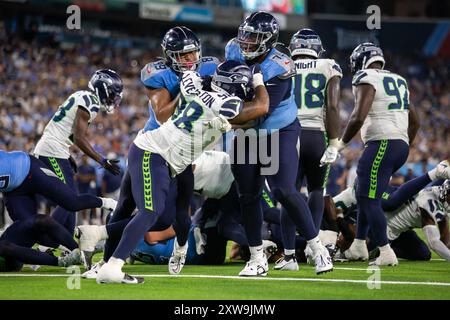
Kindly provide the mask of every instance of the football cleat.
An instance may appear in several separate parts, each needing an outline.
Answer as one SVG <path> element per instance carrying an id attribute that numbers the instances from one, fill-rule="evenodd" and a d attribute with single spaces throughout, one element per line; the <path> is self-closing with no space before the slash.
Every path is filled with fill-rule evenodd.
<path id="1" fill-rule="evenodd" d="M 448 160 L 443 160 L 445 161 L 441 161 L 435 168 L 430 171 L 430 177 L 435 176 L 436 180 L 441 179 L 450 179 L 450 164 Z"/>
<path id="2" fill-rule="evenodd" d="M 398 260 L 394 251 L 391 248 L 383 253 L 380 250 L 380 255 L 373 261 L 368 265 L 385 266 L 394 266 L 398 265 Z"/>
<path id="3" fill-rule="evenodd" d="M 276 243 L 272 242 L 274 241 L 266 240 L 262 240 L 262 242 L 263 250 L 266 255 L 267 259 L 270 259 L 271 256 L 276 253 L 278 249 Z"/>
<path id="4" fill-rule="evenodd" d="M 180 247 L 176 239 L 175 238 L 173 251 L 168 264 L 169 273 L 173 275 L 179 274 L 181 271 L 184 265 L 186 260 L 186 256 L 188 247 L 188 243 L 187 243 L 182 247 Z"/>
<path id="5" fill-rule="evenodd" d="M 134 277 L 127 274 L 121 271 L 121 268 L 116 265 L 114 265 L 110 262 L 109 262 L 102 265 L 98 271 L 97 275 L 96 282 L 100 284 L 107 283 L 116 283 L 133 284 L 137 284 L 144 283 L 144 279 L 140 277 Z"/>
<path id="6" fill-rule="evenodd" d="M 299 269 L 299 267 L 296 259 L 294 255 L 288 255 L 290 256 L 285 256 L 279 259 L 275 262 L 274 270 L 283 270 L 298 271 Z"/>
<path id="7" fill-rule="evenodd" d="M 68 267 L 74 265 L 78 265 L 82 262 L 80 250 L 78 248 L 73 250 L 68 254 L 63 256 L 58 257 L 58 265 L 64 267 Z"/>
<path id="8" fill-rule="evenodd" d="M 267 258 L 264 253 L 261 258 L 257 259 L 251 259 L 247 262 L 245 267 L 244 268 L 239 274 L 239 276 L 246 276 L 250 277 L 253 276 L 266 276 L 269 270 Z"/>
<path id="9" fill-rule="evenodd" d="M 344 253 L 345 258 L 351 261 L 356 261 L 360 260 L 364 261 L 368 260 L 369 256 L 368 250 L 366 245 L 365 242 L 357 241 L 353 241 L 353 242 L 349 249 L 347 249 Z"/>
<path id="10" fill-rule="evenodd" d="M 315 264 L 315 270 L 317 275 L 327 272 L 329 272 L 333 271 L 333 265 L 332 260 L 327 249 L 324 246 L 316 255 L 314 258 Z"/>
<path id="11" fill-rule="evenodd" d="M 102 260 L 93 265 L 88 271 L 84 272 L 81 276 L 82 278 L 91 279 L 96 279 L 99 269 L 106 263 Z"/>
<path id="12" fill-rule="evenodd" d="M 307 264 L 313 265 L 315 264 L 314 260 L 314 256 L 312 250 L 309 245 L 307 245 L 304 251 L 305 256 L 307 261 Z"/>

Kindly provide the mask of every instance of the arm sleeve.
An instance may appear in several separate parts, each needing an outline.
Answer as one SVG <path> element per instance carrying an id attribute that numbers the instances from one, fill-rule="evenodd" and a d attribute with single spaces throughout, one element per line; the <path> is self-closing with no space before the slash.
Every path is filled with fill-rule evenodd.
<path id="1" fill-rule="evenodd" d="M 440 234 L 438 228 L 434 225 L 427 225 L 422 228 L 427 242 L 431 249 L 436 252 L 439 256 L 450 262 L 450 251 L 440 239 Z"/>

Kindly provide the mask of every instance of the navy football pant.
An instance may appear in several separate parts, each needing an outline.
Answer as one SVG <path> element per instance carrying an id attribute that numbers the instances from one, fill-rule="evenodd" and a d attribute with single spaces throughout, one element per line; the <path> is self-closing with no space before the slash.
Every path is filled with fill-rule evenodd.
<path id="1" fill-rule="evenodd" d="M 260 200 L 264 183 L 264 178 L 266 178 L 273 195 L 275 199 L 283 205 L 292 220 L 308 241 L 318 235 L 314 225 L 310 211 L 306 203 L 296 188 L 295 184 L 297 175 L 298 165 L 298 157 L 297 144 L 299 137 L 300 129 L 300 125 L 297 118 L 293 123 L 279 131 L 279 140 L 275 141 L 278 152 L 274 149 L 272 153 L 271 136 L 263 137 L 259 137 L 258 146 L 265 142 L 269 157 L 274 161 L 278 161 L 278 170 L 275 174 L 265 176 L 261 175 L 261 158 L 257 155 L 261 152 L 254 144 L 251 145 L 251 139 L 246 139 L 245 150 L 238 150 L 239 145 L 237 141 L 244 138 L 240 136 L 235 137 L 234 146 L 232 171 L 238 186 L 243 222 L 247 235 L 248 241 L 250 246 L 258 246 L 262 244 L 262 239 L 261 230 L 263 217 Z M 238 157 L 245 151 L 244 163 L 240 164 L 241 159 Z M 252 157 L 257 160 L 257 164 L 252 164 Z"/>
<path id="2" fill-rule="evenodd" d="M 368 142 L 358 164 L 357 171 L 358 180 L 356 192 L 358 212 L 357 221 L 357 239 L 365 239 L 370 226 L 372 236 L 371 240 L 375 246 L 382 246 L 388 243 L 386 231 L 387 224 L 381 204 L 382 195 L 386 192 L 392 174 L 396 172 L 405 162 L 408 156 L 409 150 L 408 144 L 402 140 L 380 140 Z"/>
<path id="3" fill-rule="evenodd" d="M 74 180 L 74 172 L 71 165 L 69 159 L 63 159 L 51 157 L 39 156 L 38 158 L 50 169 L 57 175 L 59 179 L 71 189 L 74 194 L 78 193 Z M 75 232 L 74 231 L 76 220 L 76 216 L 74 211 L 67 210 L 63 207 L 59 206 L 51 213 L 52 217 L 67 229 L 71 233 Z"/>
<path id="4" fill-rule="evenodd" d="M 171 179 L 167 162 L 160 155 L 145 151 L 133 144 L 130 148 L 128 159 L 128 171 L 125 175 L 129 177 L 125 182 L 127 191 L 131 190 L 132 197 L 125 200 L 128 200 L 126 212 L 122 206 L 124 201 L 119 201 L 119 205 L 110 222 L 117 218 L 130 216 L 132 212 L 131 208 L 135 205 L 138 211 L 125 227 L 123 234 L 113 254 L 114 258 L 126 259 L 137 245 L 145 233 L 155 224 L 158 219 L 164 212 L 166 200 L 168 195 Z"/>
<path id="5" fill-rule="evenodd" d="M 5 203 L 10 216 L 13 221 L 24 220 L 37 214 L 37 204 L 35 200 L 35 195 L 39 194 L 47 198 L 70 211 L 76 211 L 91 208 L 102 207 L 102 200 L 95 196 L 88 194 L 77 195 L 68 185 L 63 183 L 59 178 L 49 171 L 41 161 L 30 155 L 30 170 L 29 174 L 20 186 L 13 191 L 5 193 Z"/>
<path id="6" fill-rule="evenodd" d="M 42 244 L 47 242 L 47 238 L 57 243 L 61 244 L 70 250 L 73 250 L 78 247 L 71 234 L 62 226 L 50 217 L 43 215 L 35 215 L 24 220 L 15 221 L 0 237 L 0 254 L 6 261 L 6 267 L 4 271 L 19 271 L 23 264 L 32 264 L 58 266 L 58 259 L 51 255 L 30 248 L 37 243 Z"/>

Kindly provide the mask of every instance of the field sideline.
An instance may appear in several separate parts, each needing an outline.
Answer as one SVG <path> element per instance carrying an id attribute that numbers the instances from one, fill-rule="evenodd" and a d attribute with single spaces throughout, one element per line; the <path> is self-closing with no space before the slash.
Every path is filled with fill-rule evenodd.
<path id="1" fill-rule="evenodd" d="M 450 299 L 450 275 L 448 262 L 436 259 L 429 262 L 416 262 L 400 260 L 399 266 L 380 268 L 379 289 L 369 289 L 368 287 L 377 287 L 374 273 L 367 270 L 367 263 L 362 262 L 342 263 L 335 263 L 335 271 L 316 277 L 313 267 L 305 264 L 300 264 L 300 271 L 270 271 L 266 278 L 242 278 L 236 276 L 244 264 L 230 261 L 222 266 L 196 266 L 186 265 L 180 276 L 169 276 L 166 265 L 146 265 L 138 263 L 124 266 L 124 272 L 145 277 L 145 283 L 140 285 L 97 285 L 94 280 L 81 279 L 78 289 L 68 289 L 67 283 L 76 285 L 77 281 L 70 277 L 64 268 L 42 267 L 36 272 L 25 266 L 22 273 L 0 273 L 0 299 L 114 299 L 191 300 L 251 300 L 342 299 Z"/>

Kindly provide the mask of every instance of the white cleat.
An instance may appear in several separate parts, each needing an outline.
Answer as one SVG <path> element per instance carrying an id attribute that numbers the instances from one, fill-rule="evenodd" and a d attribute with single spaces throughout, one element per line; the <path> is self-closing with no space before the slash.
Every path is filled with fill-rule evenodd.
<path id="1" fill-rule="evenodd" d="M 383 253 L 380 250 L 380 256 L 376 258 L 373 262 L 369 263 L 369 265 L 384 266 L 394 266 L 398 265 L 398 260 L 395 253 L 392 249 L 389 249 L 389 250 Z"/>
<path id="2" fill-rule="evenodd" d="M 82 260 L 80 251 L 78 248 L 73 250 L 70 253 L 63 256 L 58 257 L 58 265 L 64 267 L 68 267 L 74 265 L 78 265 L 82 263 Z"/>
<path id="3" fill-rule="evenodd" d="M 104 198 L 100 197 L 101 201 L 102 199 L 103 205 L 102 203 L 102 208 L 106 210 L 114 211 L 117 205 L 117 201 L 111 198 Z"/>
<path id="4" fill-rule="evenodd" d="M 262 240 L 262 242 L 263 250 L 266 255 L 267 259 L 270 259 L 271 256 L 276 253 L 278 249 L 276 243 L 272 242 L 274 241 L 266 240 Z"/>
<path id="5" fill-rule="evenodd" d="M 304 251 L 307 262 L 307 264 L 313 265 L 315 264 L 313 252 L 309 245 L 307 245 Z"/>
<path id="6" fill-rule="evenodd" d="M 327 249 L 324 246 L 316 255 L 314 259 L 315 263 L 315 270 L 317 275 L 324 273 L 333 271 L 333 265 L 332 260 Z"/>
<path id="7" fill-rule="evenodd" d="M 114 266 L 109 263 L 105 263 L 99 268 L 97 275 L 96 282 L 100 284 L 111 283 L 135 284 L 144 283 L 144 279 L 140 277 L 134 277 L 127 274 L 123 272 L 118 268 Z"/>
<path id="8" fill-rule="evenodd" d="M 267 258 L 264 253 L 261 258 L 257 259 L 253 259 L 249 260 L 243 270 L 239 273 L 239 276 L 255 277 L 258 276 L 266 276 L 268 272 L 269 268 L 268 265 Z"/>
<path id="9" fill-rule="evenodd" d="M 356 261 L 360 260 L 364 261 L 368 260 L 369 256 L 368 250 L 364 240 L 364 242 L 360 241 L 353 241 L 353 242 L 349 249 L 347 249 L 344 253 L 345 258 L 351 261 Z"/>
<path id="10" fill-rule="evenodd" d="M 75 238 L 77 238 L 79 243 L 79 247 L 81 251 L 81 255 L 82 261 L 86 269 L 90 271 L 92 264 L 92 258 L 94 254 L 96 249 L 96 245 L 97 245 L 99 241 L 104 240 L 102 229 L 105 226 L 87 225 L 80 225 L 75 228 Z"/>
<path id="11" fill-rule="evenodd" d="M 294 255 L 290 255 L 292 256 L 284 256 L 279 259 L 275 262 L 274 270 L 282 270 L 297 271 L 299 270 L 299 266 L 296 259 Z"/>
<path id="12" fill-rule="evenodd" d="M 174 242 L 174 246 L 172 254 L 169 260 L 168 267 L 169 272 L 170 274 L 175 275 L 179 274 L 184 266 L 186 260 L 186 256 L 188 247 L 188 243 L 187 243 L 182 247 L 180 247 L 176 239 L 175 238 Z"/>
<path id="13" fill-rule="evenodd" d="M 450 164 L 448 160 L 443 160 L 445 161 L 441 161 L 432 171 L 435 171 L 435 175 L 436 179 L 450 179 Z"/>
<path id="14" fill-rule="evenodd" d="M 87 279 L 96 279 L 97 277 L 98 272 L 105 262 L 102 260 L 93 265 L 90 270 L 87 271 L 82 274 L 81 277 Z"/>

